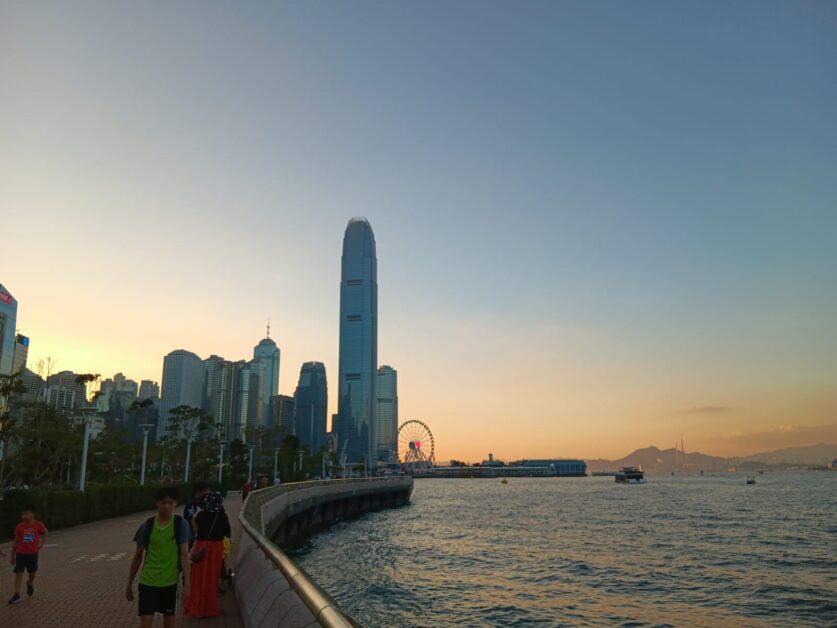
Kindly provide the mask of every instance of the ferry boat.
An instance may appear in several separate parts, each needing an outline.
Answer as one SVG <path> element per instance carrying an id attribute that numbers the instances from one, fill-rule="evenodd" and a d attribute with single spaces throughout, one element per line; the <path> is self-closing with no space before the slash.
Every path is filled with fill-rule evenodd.
<path id="1" fill-rule="evenodd" d="M 615 483 L 645 483 L 644 473 L 640 467 L 622 467 L 620 471 L 615 474 Z"/>

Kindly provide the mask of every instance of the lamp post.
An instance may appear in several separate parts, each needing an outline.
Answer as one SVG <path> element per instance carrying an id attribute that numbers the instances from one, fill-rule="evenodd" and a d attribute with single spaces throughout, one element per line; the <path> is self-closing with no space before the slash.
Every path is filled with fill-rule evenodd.
<path id="1" fill-rule="evenodd" d="M 322 466 L 321 479 L 325 480 L 326 478 L 326 461 L 327 453 L 323 451 L 322 456 Z"/>
<path id="2" fill-rule="evenodd" d="M 274 454 L 274 459 L 273 476 L 271 484 L 275 483 L 277 477 L 278 469 L 278 455 L 281 448 L 275 447 L 277 448 L 273 448 Z"/>
<path id="3" fill-rule="evenodd" d="M 253 470 L 253 461 L 254 445 L 250 444 L 248 447 L 249 456 L 248 471 L 248 482 L 252 482 Z"/>
<path id="4" fill-rule="evenodd" d="M 299 453 L 299 468 L 300 470 L 303 474 L 303 478 L 304 480 L 303 460 L 303 451 L 299 449 L 298 455 Z"/>
<path id="5" fill-rule="evenodd" d="M 79 484 L 80 493 L 85 491 L 86 477 L 86 471 L 88 452 L 88 447 L 90 432 L 90 422 L 92 417 L 87 416 L 85 419 L 83 439 L 83 445 Z"/>
<path id="6" fill-rule="evenodd" d="M 188 436 L 186 440 L 187 440 L 187 445 L 185 467 L 184 478 L 184 482 L 188 482 L 189 477 L 190 459 L 191 445 L 193 440 L 193 436 Z"/>
<path id="7" fill-rule="evenodd" d="M 219 460 L 218 479 L 219 487 L 221 488 L 223 487 L 222 482 L 223 459 L 224 453 L 224 447 L 226 443 L 225 439 L 224 440 L 219 441 L 220 450 L 219 455 Z"/>
<path id="8" fill-rule="evenodd" d="M 143 431 L 143 442 L 141 470 L 140 485 L 143 486 L 145 482 L 145 476 L 147 453 L 148 437 L 150 430 L 154 424 L 146 423 L 140 425 Z"/>

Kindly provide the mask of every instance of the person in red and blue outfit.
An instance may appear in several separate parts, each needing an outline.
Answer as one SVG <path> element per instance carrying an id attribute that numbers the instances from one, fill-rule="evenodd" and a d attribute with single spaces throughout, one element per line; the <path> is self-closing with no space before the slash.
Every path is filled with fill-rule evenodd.
<path id="1" fill-rule="evenodd" d="M 15 580 L 15 591 L 13 597 L 9 600 L 9 604 L 19 604 L 22 600 L 20 594 L 24 571 L 28 572 L 27 589 L 27 595 L 31 597 L 34 593 L 34 583 L 38 565 L 39 552 L 45 543 L 48 533 L 46 526 L 35 518 L 35 506 L 26 506 L 21 513 L 21 522 L 15 527 L 14 540 L 10 562 L 14 566 Z"/>

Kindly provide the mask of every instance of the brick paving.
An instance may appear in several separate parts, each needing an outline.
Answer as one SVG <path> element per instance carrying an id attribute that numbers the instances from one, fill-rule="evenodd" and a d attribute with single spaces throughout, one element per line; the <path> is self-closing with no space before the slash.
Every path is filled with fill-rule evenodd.
<path id="1" fill-rule="evenodd" d="M 35 584 L 35 596 L 28 598 L 23 587 L 23 602 L 12 607 L 6 603 L 13 593 L 13 576 L 8 557 L 1 557 L 0 582 L 0 625 L 4 628 L 107 628 L 135 627 L 140 624 L 136 612 L 136 580 L 134 585 L 135 602 L 128 602 L 123 595 L 134 547 L 132 540 L 136 528 L 154 513 L 148 512 L 86 524 L 51 533 L 39 559 L 39 571 Z M 221 598 L 223 613 L 222 617 L 198 620 L 182 617 L 177 625 L 182 628 L 238 628 L 242 626 L 232 588 L 224 584 L 229 589 Z M 237 517 L 241 498 L 230 496 L 225 502 L 233 530 L 234 548 L 240 533 Z M 156 616 L 154 626 L 162 626 L 162 618 Z M 9 543 L 3 543 L 3 549 L 8 555 Z"/>

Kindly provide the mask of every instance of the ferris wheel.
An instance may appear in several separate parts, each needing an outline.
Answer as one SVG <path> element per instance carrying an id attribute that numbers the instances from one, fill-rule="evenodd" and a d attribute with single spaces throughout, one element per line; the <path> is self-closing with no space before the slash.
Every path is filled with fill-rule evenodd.
<path id="1" fill-rule="evenodd" d="M 409 472 L 416 470 L 426 470 L 431 469 L 435 461 L 434 442 L 432 433 L 429 428 L 424 422 L 417 420 L 408 420 L 399 427 L 398 434 L 398 461 Z"/>

